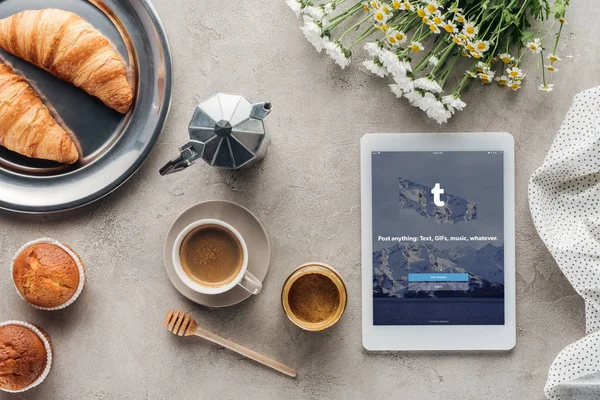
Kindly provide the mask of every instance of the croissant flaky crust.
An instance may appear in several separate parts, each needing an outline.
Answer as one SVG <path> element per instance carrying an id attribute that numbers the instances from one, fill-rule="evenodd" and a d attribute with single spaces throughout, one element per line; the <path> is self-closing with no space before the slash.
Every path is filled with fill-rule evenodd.
<path id="1" fill-rule="evenodd" d="M 8 149 L 29 157 L 56 161 L 62 163 L 71 164 L 77 161 L 79 157 L 77 150 L 72 140 L 69 136 L 51 115 L 49 111 L 40 98 L 34 91 L 26 80 L 13 72 L 12 68 L 4 64 L 0 64 L 0 144 Z"/>
<path id="2" fill-rule="evenodd" d="M 128 81 L 124 62 L 106 37 L 78 15 L 63 10 L 53 9 L 27 10 L 0 20 L 0 47 L 10 53 L 48 71 L 59 78 L 72 83 L 99 99 L 105 104 L 121 113 L 126 113 L 131 107 L 133 96 L 132 89 Z"/>

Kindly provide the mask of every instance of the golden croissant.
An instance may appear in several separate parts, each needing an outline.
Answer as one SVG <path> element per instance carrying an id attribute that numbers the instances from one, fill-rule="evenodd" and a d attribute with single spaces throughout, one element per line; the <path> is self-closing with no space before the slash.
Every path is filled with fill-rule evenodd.
<path id="1" fill-rule="evenodd" d="M 0 47 L 10 53 L 48 71 L 59 78 L 72 83 L 92 95 L 98 98 L 105 104 L 121 113 L 126 113 L 131 106 L 133 97 L 132 89 L 128 81 L 124 62 L 112 46 L 108 39 L 82 18 L 70 12 L 56 9 L 44 9 L 42 10 L 27 10 L 0 20 Z"/>
<path id="2" fill-rule="evenodd" d="M 77 150 L 72 140 L 52 116 L 40 98 L 25 79 L 14 73 L 11 67 L 0 63 L 0 144 L 8 149 L 29 157 L 44 159 L 70 164 L 76 162 L 79 157 Z"/>

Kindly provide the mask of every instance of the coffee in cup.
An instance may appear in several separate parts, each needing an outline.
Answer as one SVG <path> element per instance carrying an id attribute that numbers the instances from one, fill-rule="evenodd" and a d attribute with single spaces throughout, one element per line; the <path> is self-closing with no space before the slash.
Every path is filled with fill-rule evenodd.
<path id="1" fill-rule="evenodd" d="M 175 241 L 172 254 L 175 271 L 182 282 L 191 289 L 199 293 L 211 295 L 224 293 L 239 285 L 252 294 L 258 294 L 262 288 L 262 284 L 248 269 L 248 252 L 246 242 L 238 231 L 231 225 L 223 221 L 215 219 L 203 219 L 188 225 L 178 236 Z"/>
<path id="2" fill-rule="evenodd" d="M 180 250 L 180 257 L 183 270 L 191 279 L 204 286 L 219 287 L 227 284 L 233 280 L 239 273 L 243 264 L 244 255 L 241 243 L 237 239 L 231 232 L 219 225 L 204 225 L 194 229 L 186 235 L 182 242 Z"/>
<path id="3" fill-rule="evenodd" d="M 282 291 L 282 304 L 284 311 L 290 320 L 300 328 L 311 331 L 318 331 L 326 329 L 339 321 L 345 311 L 347 300 L 347 293 L 345 285 L 340 275 L 332 268 L 325 264 L 312 262 L 304 265 L 295 270 L 288 278 L 284 284 Z"/>

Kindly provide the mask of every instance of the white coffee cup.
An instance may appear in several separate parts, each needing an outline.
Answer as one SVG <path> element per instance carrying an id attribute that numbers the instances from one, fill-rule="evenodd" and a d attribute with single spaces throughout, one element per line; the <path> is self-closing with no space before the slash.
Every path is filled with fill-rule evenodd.
<path id="1" fill-rule="evenodd" d="M 261 282 L 248 270 L 248 252 L 246 243 L 242 236 L 234 227 L 227 223 L 216 219 L 204 219 L 193 222 L 180 232 L 175 241 L 172 252 L 172 257 L 175 271 L 182 282 L 192 290 L 202 294 L 213 295 L 224 293 L 232 289 L 238 285 L 252 294 L 256 294 L 260 293 L 262 286 Z M 243 263 L 235 278 L 226 284 L 218 287 L 202 285 L 188 276 L 184 270 L 181 261 L 180 250 L 184 239 L 190 232 L 205 225 L 218 226 L 226 230 L 236 237 L 242 248 Z"/>

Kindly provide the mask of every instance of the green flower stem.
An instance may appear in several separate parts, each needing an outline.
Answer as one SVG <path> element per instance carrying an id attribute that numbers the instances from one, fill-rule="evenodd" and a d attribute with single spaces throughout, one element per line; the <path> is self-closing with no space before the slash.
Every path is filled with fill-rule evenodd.
<path id="1" fill-rule="evenodd" d="M 557 34 L 553 50 L 553 55 L 556 55 L 557 50 L 559 41 L 560 41 L 561 36 L 564 24 L 563 23 L 559 24 L 561 25 Z"/>
<path id="2" fill-rule="evenodd" d="M 541 61 L 542 75 L 543 85 L 546 86 L 547 84 L 546 80 L 546 76 L 544 62 L 544 54 L 543 49 L 540 53 Z"/>
<path id="3" fill-rule="evenodd" d="M 378 30 L 373 26 L 371 26 L 365 30 L 355 41 L 350 44 L 347 48 L 350 49 L 356 45 L 357 44 L 364 40 L 372 34 Z"/>
<path id="4" fill-rule="evenodd" d="M 365 22 L 371 18 L 373 17 L 370 14 L 355 24 L 351 26 L 344 32 L 342 34 L 337 40 L 341 42 L 341 41 L 344 37 L 347 34 L 353 30 L 357 29 Z"/>
<path id="5" fill-rule="evenodd" d="M 456 53 L 452 58 L 452 60 L 448 62 L 441 74 L 440 73 L 438 82 L 442 88 L 443 87 L 444 87 L 446 81 L 448 77 L 449 77 L 455 66 L 455 65 L 461 58 L 460 54 Z"/>
<path id="6" fill-rule="evenodd" d="M 442 67 L 445 66 L 446 62 L 448 58 L 452 52 L 455 45 L 454 41 L 452 43 L 448 45 L 442 54 L 442 56 L 439 61 L 437 66 L 434 67 L 430 73 L 433 75 L 434 74 Z"/>

